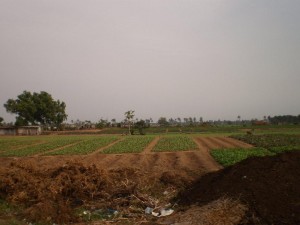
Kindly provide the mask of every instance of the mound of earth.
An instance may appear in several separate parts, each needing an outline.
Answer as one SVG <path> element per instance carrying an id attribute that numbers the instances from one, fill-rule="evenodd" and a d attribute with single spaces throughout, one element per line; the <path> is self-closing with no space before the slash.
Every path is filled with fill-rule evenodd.
<path id="1" fill-rule="evenodd" d="M 293 151 L 274 156 L 262 157 L 252 157 L 237 164 L 219 171 L 207 174 L 202 177 L 189 188 L 179 194 L 178 200 L 180 205 L 186 206 L 188 208 L 192 205 L 197 205 L 197 207 L 204 206 L 220 199 L 224 198 L 234 199 L 243 203 L 248 207 L 247 222 L 243 220 L 239 223 L 248 224 L 281 224 L 296 225 L 300 224 L 300 151 Z M 185 223 L 188 224 L 200 224 L 198 223 Z"/>
<path id="2" fill-rule="evenodd" d="M 17 161 L 5 167 L 0 167 L 0 198 L 23 208 L 22 212 L 19 216 L 30 222 L 41 222 L 61 224 L 67 224 L 84 221 L 78 210 L 92 212 L 98 210 L 106 211 L 111 209 L 116 210 L 127 216 L 135 217 L 135 214 L 142 215 L 146 206 L 155 207 L 157 199 L 163 200 L 160 195 L 167 189 L 170 194 L 174 188 L 180 189 L 184 184 L 189 184 L 191 178 L 183 174 L 175 172 L 165 172 L 161 174 L 150 175 L 146 175 L 136 168 L 121 168 L 106 170 L 99 168 L 95 165 L 87 166 L 79 162 L 70 161 L 61 166 L 45 169 L 39 167 L 31 161 L 29 163 Z"/>

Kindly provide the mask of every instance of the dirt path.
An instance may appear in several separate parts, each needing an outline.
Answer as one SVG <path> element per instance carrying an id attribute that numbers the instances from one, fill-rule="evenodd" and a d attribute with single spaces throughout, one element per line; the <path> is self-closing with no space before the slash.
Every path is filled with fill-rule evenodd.
<path id="1" fill-rule="evenodd" d="M 218 145 L 221 147 L 219 148 L 232 148 L 237 147 L 233 145 L 233 144 L 226 141 L 223 141 L 227 139 L 224 137 L 210 137 L 210 140 L 214 142 Z"/>
<path id="2" fill-rule="evenodd" d="M 144 154 L 151 153 L 151 152 L 154 147 L 158 142 L 160 138 L 159 136 L 157 137 L 146 147 L 142 153 Z"/>
<path id="3" fill-rule="evenodd" d="M 252 148 L 253 146 L 247 143 L 231 138 L 227 137 L 222 137 L 218 138 L 220 139 L 224 142 L 226 142 L 230 144 L 235 147 L 246 148 Z"/>
<path id="4" fill-rule="evenodd" d="M 222 168 L 222 166 L 218 164 L 210 154 L 208 145 L 209 146 L 205 140 L 204 142 L 204 138 L 197 138 L 195 139 L 194 139 L 199 148 L 199 153 L 201 156 L 201 158 L 199 159 L 203 165 L 203 166 L 212 171 L 214 171 L 218 170 Z"/>
<path id="5" fill-rule="evenodd" d="M 36 154 L 32 155 L 32 157 L 35 157 L 44 155 L 50 153 L 55 152 L 68 147 L 73 146 L 81 142 L 84 142 L 82 141 L 77 141 L 79 142 L 72 143 L 68 145 L 65 145 L 61 147 L 57 148 L 44 152 L 40 152 Z"/>
<path id="6" fill-rule="evenodd" d="M 100 148 L 100 149 L 97 150 L 91 153 L 90 154 L 90 155 L 94 155 L 101 152 L 110 147 L 123 140 L 124 140 L 124 138 L 120 138 L 120 139 L 113 142 L 108 145 L 105 146 Z"/>
<path id="7" fill-rule="evenodd" d="M 198 137 L 200 138 L 195 139 L 199 142 L 203 144 L 203 145 L 208 147 L 208 149 L 213 149 L 222 147 L 211 138 L 209 137 Z"/>

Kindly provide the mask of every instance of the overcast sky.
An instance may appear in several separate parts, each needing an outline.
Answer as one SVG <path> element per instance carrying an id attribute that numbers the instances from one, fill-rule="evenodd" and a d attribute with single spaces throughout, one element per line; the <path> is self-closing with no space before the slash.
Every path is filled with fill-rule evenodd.
<path id="1" fill-rule="evenodd" d="M 15 116 L 7 113 L 2 105 L 10 98 L 15 98 L 25 90 L 33 92 L 47 91 L 54 98 L 66 102 L 68 119 L 91 120 L 95 122 L 101 118 L 122 120 L 124 116 L 124 112 L 131 109 L 136 111 L 136 117 L 145 119 L 152 117 L 155 121 L 160 117 L 201 117 L 205 120 L 214 119 L 236 119 L 239 114 L 242 119 L 262 118 L 269 115 L 300 114 L 300 0 L 123 0 L 0 0 L 0 115 L 6 122 L 14 121 Z"/>

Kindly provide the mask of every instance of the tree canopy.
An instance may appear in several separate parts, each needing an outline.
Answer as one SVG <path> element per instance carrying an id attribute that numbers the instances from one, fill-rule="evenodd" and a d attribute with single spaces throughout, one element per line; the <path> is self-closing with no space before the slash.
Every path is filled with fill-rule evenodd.
<path id="1" fill-rule="evenodd" d="M 63 121 L 67 119 L 67 115 L 65 112 L 66 104 L 59 100 L 54 100 L 51 95 L 44 91 L 42 91 L 39 93 L 34 92 L 32 93 L 28 91 L 24 91 L 23 93 L 17 96 L 17 99 L 9 99 L 4 105 L 6 111 L 13 114 L 17 114 L 16 121 L 15 125 L 21 126 L 22 125 L 35 125 L 39 124 L 59 127 Z"/>

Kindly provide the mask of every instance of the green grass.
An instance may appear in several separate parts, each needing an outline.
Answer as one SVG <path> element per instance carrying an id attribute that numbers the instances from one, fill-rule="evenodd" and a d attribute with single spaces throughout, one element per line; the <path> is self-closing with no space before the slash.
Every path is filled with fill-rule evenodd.
<path id="1" fill-rule="evenodd" d="M 103 151 L 103 153 L 135 153 L 142 152 L 150 143 L 154 138 L 154 136 L 134 136 L 132 137 L 127 137 L 123 140 L 108 148 Z"/>
<path id="2" fill-rule="evenodd" d="M 197 146 L 190 136 L 181 136 L 177 135 L 175 136 L 165 136 L 160 139 L 157 144 L 153 149 L 152 151 L 158 152 L 167 151 L 177 151 L 194 150 L 199 148 Z"/>
<path id="3" fill-rule="evenodd" d="M 217 162 L 224 166 L 225 167 L 230 166 L 245 159 L 249 157 L 256 156 L 261 156 L 272 155 L 275 153 L 272 153 L 265 149 L 261 148 L 242 149 L 238 148 L 234 149 L 228 149 L 224 148 L 226 149 L 219 149 L 211 150 L 211 154 Z"/>
<path id="4" fill-rule="evenodd" d="M 48 155 L 64 155 L 69 154 L 67 155 L 80 154 L 87 154 L 95 151 L 102 147 L 106 146 L 111 143 L 117 140 L 118 140 L 118 138 L 113 136 L 104 136 L 100 137 L 94 138 L 90 140 L 86 140 L 78 143 L 74 145 L 64 148 L 60 150 L 48 153 L 45 154 Z"/>

